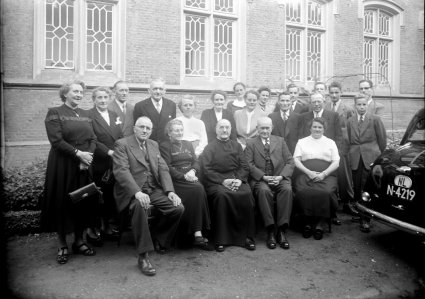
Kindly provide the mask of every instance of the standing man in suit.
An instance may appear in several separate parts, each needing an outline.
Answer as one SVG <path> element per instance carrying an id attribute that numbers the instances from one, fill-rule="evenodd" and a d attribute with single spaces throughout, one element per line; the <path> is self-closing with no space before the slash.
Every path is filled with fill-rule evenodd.
<path id="1" fill-rule="evenodd" d="M 336 144 L 340 153 L 341 149 L 342 139 L 342 134 L 340 122 L 338 113 L 332 111 L 324 110 L 324 99 L 322 94 L 318 93 L 313 93 L 311 96 L 312 111 L 301 114 L 301 122 L 303 125 L 303 130 L 300 137 L 301 138 L 309 136 L 311 133 L 310 129 L 308 126 L 314 118 L 321 117 L 325 119 L 327 124 L 324 134 L 327 137 L 333 140 Z M 334 215 L 331 216 L 333 224 L 337 225 L 341 225 L 341 221 L 337 217 L 337 216 L 334 210 Z"/>
<path id="2" fill-rule="evenodd" d="M 94 182 L 102 189 L 104 202 L 101 209 L 102 223 L 102 230 L 105 236 L 113 237 L 117 231 L 112 229 L 109 223 L 116 220 L 117 213 L 116 204 L 113 195 L 113 183 L 104 182 L 102 178 L 107 170 L 112 170 L 112 158 L 115 141 L 123 137 L 118 115 L 114 112 L 108 110 L 108 104 L 110 100 L 111 90 L 106 87 L 99 87 L 93 90 L 92 97 L 95 106 L 90 111 L 90 117 L 92 120 L 93 129 L 97 139 L 96 144 L 96 148 L 94 152 L 92 166 Z M 101 239 L 91 227 L 87 232 L 87 240 L 94 245 L 100 245 Z"/>
<path id="3" fill-rule="evenodd" d="M 368 100 L 364 94 L 359 94 L 354 97 L 356 113 L 347 121 L 347 128 L 348 138 L 350 146 L 348 154 L 351 166 L 354 186 L 354 200 L 359 201 L 368 175 L 370 171 L 370 164 L 386 149 L 386 131 L 380 118 L 372 113 L 367 112 Z M 361 219 L 360 230 L 364 232 L 369 232 L 370 230 L 369 219 Z"/>
<path id="4" fill-rule="evenodd" d="M 138 265 L 142 273 L 149 276 L 155 275 L 156 271 L 149 260 L 148 253 L 155 248 L 159 253 L 165 253 L 166 249 L 170 246 L 184 210 L 180 199 L 175 193 L 167 165 L 160 154 L 157 142 L 148 139 L 152 131 L 152 123 L 148 117 L 141 117 L 136 120 L 134 128 L 134 135 L 116 141 L 113 157 L 113 170 L 116 181 L 114 189 L 114 193 L 119 213 L 128 209 L 131 217 L 132 228 L 139 256 Z M 158 223 L 152 228 L 156 239 L 154 246 L 148 224 L 147 210 L 150 205 L 154 206 L 160 214 Z"/>
<path id="5" fill-rule="evenodd" d="M 256 200 L 267 231 L 267 239 L 266 244 L 269 249 L 275 249 L 277 243 L 284 249 L 289 249 L 289 243 L 286 238 L 285 232 L 288 227 L 292 209 L 293 196 L 291 184 L 291 178 L 294 168 L 294 160 L 286 145 L 284 139 L 278 136 L 271 135 L 273 126 L 272 121 L 269 117 L 261 117 L 257 122 L 258 137 L 247 140 L 246 156 L 250 169 L 250 185 Z M 274 206 L 274 198 L 276 198 L 276 212 Z M 274 237 L 277 230 L 277 238 Z M 274 216 L 276 213 L 276 220 Z"/>
<path id="6" fill-rule="evenodd" d="M 134 110 L 134 118 L 135 120 L 142 116 L 146 116 L 151 120 L 153 124 L 153 128 L 152 133 L 150 139 L 158 142 L 159 143 L 168 139 L 164 131 L 165 127 L 169 120 L 176 118 L 176 104 L 172 101 L 168 99 L 164 98 L 166 92 L 165 83 L 164 79 L 158 78 L 151 81 L 149 91 L 150 97 L 136 104 Z"/>
<path id="7" fill-rule="evenodd" d="M 358 214 L 353 205 L 354 200 L 354 196 L 351 167 L 349 161 L 347 153 L 348 153 L 349 145 L 347 131 L 347 120 L 355 113 L 353 107 L 344 103 L 341 101 L 342 87 L 340 83 L 336 82 L 332 82 L 329 87 L 330 102 L 325 103 L 324 110 L 331 111 L 338 113 L 342 132 L 342 140 L 339 153 L 341 159 L 338 170 L 338 176 L 339 196 L 344 205 L 343 206 L 343 211 L 356 217 Z"/>
<path id="8" fill-rule="evenodd" d="M 327 104 L 329 101 L 329 94 L 327 92 L 327 88 L 326 84 L 320 81 L 316 82 L 315 81 L 314 88 L 314 92 L 322 94 L 322 95 L 325 100 L 325 104 Z"/>
<path id="9" fill-rule="evenodd" d="M 284 92 L 279 94 L 277 103 L 280 107 L 280 111 L 271 113 L 269 116 L 271 119 L 273 124 L 273 128 L 271 134 L 282 137 L 285 141 L 292 155 L 294 151 L 299 138 L 299 127 L 301 126 L 300 119 L 300 115 L 294 112 L 289 111 L 292 103 L 290 96 L 288 92 Z"/>
<path id="10" fill-rule="evenodd" d="M 301 114 L 309 111 L 309 104 L 310 104 L 308 100 L 302 100 L 299 96 L 299 88 L 297 85 L 293 84 L 289 84 L 287 88 L 287 90 L 289 93 L 291 97 L 292 104 L 291 109 L 291 111 L 296 113 Z"/>
<path id="11" fill-rule="evenodd" d="M 118 115 L 120 124 L 123 134 L 125 137 L 133 134 L 133 124 L 134 126 L 133 114 L 134 106 L 127 102 L 130 96 L 129 89 L 127 82 L 123 81 L 117 81 L 113 87 L 113 91 L 116 98 L 110 102 L 108 106 L 109 110 L 114 112 Z"/>
<path id="12" fill-rule="evenodd" d="M 385 108 L 383 104 L 377 102 L 372 98 L 373 92 L 373 84 L 372 80 L 364 79 L 359 81 L 359 90 L 361 94 L 364 94 L 367 100 L 367 113 L 376 115 L 381 116 L 383 115 L 384 108 Z"/>

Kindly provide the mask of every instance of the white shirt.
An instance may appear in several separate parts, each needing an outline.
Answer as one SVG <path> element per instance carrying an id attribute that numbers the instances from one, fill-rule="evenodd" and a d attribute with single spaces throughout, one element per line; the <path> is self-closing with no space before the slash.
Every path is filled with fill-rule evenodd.
<path id="1" fill-rule="evenodd" d="M 314 118 L 318 117 L 322 117 L 323 112 L 323 108 L 322 110 L 316 113 L 317 112 L 313 111 L 314 117 Z"/>
<path id="2" fill-rule="evenodd" d="M 162 106 L 163 102 L 162 97 L 158 102 L 152 98 L 151 99 L 151 100 L 156 110 L 157 108 L 157 111 L 159 106 L 159 111 L 163 110 L 162 109 Z"/>
<path id="3" fill-rule="evenodd" d="M 358 114 L 357 115 L 358 122 L 360 122 L 361 117 L 362 117 L 364 122 L 366 114 L 366 113 L 362 115 Z"/>
<path id="4" fill-rule="evenodd" d="M 100 111 L 97 107 L 96 109 L 100 114 L 104 120 L 105 120 L 108 125 L 110 125 L 110 122 L 108 110 L 104 111 Z"/>
<path id="5" fill-rule="evenodd" d="M 288 110 L 285 112 L 281 110 L 280 109 L 281 117 L 284 121 L 285 119 L 284 115 L 285 116 L 286 114 L 286 121 L 289 117 L 289 110 Z"/>
<path id="6" fill-rule="evenodd" d="M 250 112 L 246 111 L 247 117 L 247 129 L 246 134 L 249 134 L 251 131 L 251 120 L 255 110 L 254 110 Z"/>
<path id="7" fill-rule="evenodd" d="M 329 162 L 333 161 L 340 160 L 337 147 L 333 140 L 324 136 L 318 139 L 313 138 L 312 136 L 308 136 L 299 140 L 296 146 L 293 157 L 295 158 L 299 158 L 303 161 L 313 159 L 317 159 L 324 160 Z"/>
<path id="8" fill-rule="evenodd" d="M 124 109 L 126 104 L 119 101 L 120 100 L 115 100 L 117 104 L 120 108 L 123 113 L 124 111 Z"/>
<path id="9" fill-rule="evenodd" d="M 222 118 L 223 113 L 222 110 L 219 112 L 218 112 L 215 110 L 214 110 L 217 121 L 220 121 Z"/>
<path id="10" fill-rule="evenodd" d="M 339 100 L 336 102 L 335 103 L 333 102 L 331 100 L 331 109 L 333 112 L 337 112 L 338 109 L 341 103 L 341 100 Z M 334 105 L 335 104 L 335 111 L 334 109 Z"/>
<path id="11" fill-rule="evenodd" d="M 207 135 L 205 125 L 203 121 L 193 117 L 189 118 L 183 116 L 175 118 L 182 121 L 184 130 L 182 139 L 192 142 L 194 146 L 195 153 L 198 157 L 202 153 L 205 147 L 208 143 Z"/>

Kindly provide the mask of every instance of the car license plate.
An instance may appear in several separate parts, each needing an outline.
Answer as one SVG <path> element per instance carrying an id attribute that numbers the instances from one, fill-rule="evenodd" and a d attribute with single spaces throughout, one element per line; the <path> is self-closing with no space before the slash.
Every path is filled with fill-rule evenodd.
<path id="1" fill-rule="evenodd" d="M 387 189 L 387 195 L 394 196 L 398 197 L 398 198 L 410 201 L 412 201 L 417 193 L 414 190 L 410 189 L 412 185 L 412 181 L 408 176 L 402 175 L 397 175 L 394 179 L 394 185 L 388 184 Z"/>

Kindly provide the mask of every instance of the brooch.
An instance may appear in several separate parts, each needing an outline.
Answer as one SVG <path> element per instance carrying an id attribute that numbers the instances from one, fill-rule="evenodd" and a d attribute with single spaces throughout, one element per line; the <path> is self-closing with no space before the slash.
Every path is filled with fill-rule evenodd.
<path id="1" fill-rule="evenodd" d="M 120 121 L 120 117 L 117 117 L 115 124 L 118 125 L 122 124 L 121 119 Z"/>

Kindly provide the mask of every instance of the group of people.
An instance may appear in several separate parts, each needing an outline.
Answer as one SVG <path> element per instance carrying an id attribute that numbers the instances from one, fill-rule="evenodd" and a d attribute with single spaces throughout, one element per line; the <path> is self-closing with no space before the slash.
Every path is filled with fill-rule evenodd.
<path id="1" fill-rule="evenodd" d="M 42 212 L 41 224 L 46 231 L 57 231 L 59 247 L 56 259 L 59 264 L 67 264 L 69 257 L 67 234 L 74 233 L 73 254 L 95 255 L 95 250 L 89 244 L 100 247 L 104 238 L 115 238 L 120 235 L 118 224 L 124 216 L 130 220 L 138 254 L 138 265 L 142 273 L 149 276 L 157 274 L 148 254 L 152 250 L 164 254 L 173 244 L 223 252 L 227 246 L 242 246 L 249 250 L 256 250 L 255 235 L 256 209 L 267 232 L 266 247 L 290 249 L 286 234 L 291 218 L 296 217 L 302 222 L 302 235 L 306 238 L 322 239 L 326 225 L 341 225 L 336 213 L 340 199 L 344 204 L 344 211 L 358 217 L 352 203 L 359 200 L 371 163 L 386 148 L 386 132 L 379 115 L 384 107 L 372 99 L 373 85 L 368 79 L 359 81 L 360 93 L 354 96 L 354 106 L 341 102 L 342 88 L 338 81 L 327 86 L 319 81 L 308 99 L 299 98 L 299 88 L 293 84 L 288 85 L 287 90 L 278 94 L 276 105 L 271 104 L 271 90 L 265 86 L 257 90 L 246 90 L 244 83 L 234 84 L 236 99 L 227 103 L 227 93 L 221 90 L 213 90 L 210 97 L 213 107 L 203 111 L 200 119 L 195 118 L 196 100 L 192 95 L 184 95 L 177 105 L 183 115 L 176 118 L 177 104 L 165 97 L 165 81 L 156 78 L 150 84 L 150 97 L 133 105 L 128 102 L 130 95 L 128 84 L 124 81 L 117 81 L 111 90 L 106 87 L 95 88 L 92 93 L 94 107 L 88 111 L 79 108 L 85 89 L 84 83 L 77 81 L 63 85 L 58 92 L 64 105 L 49 109 L 45 121 L 47 135 L 51 144 L 46 173 L 45 196 L 41 202 Z M 69 193 L 94 181 L 102 190 L 103 198 L 88 197 L 76 203 L 70 202 Z M 361 231 L 369 231 L 368 219 L 361 219 Z M 149 223 L 149 214 L 155 209 L 155 223 Z"/>

